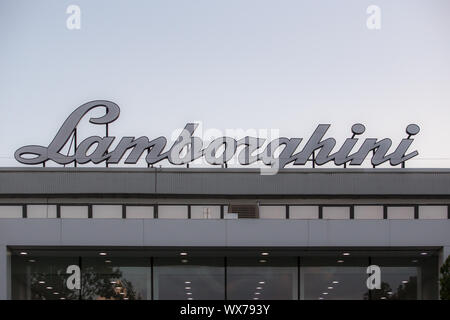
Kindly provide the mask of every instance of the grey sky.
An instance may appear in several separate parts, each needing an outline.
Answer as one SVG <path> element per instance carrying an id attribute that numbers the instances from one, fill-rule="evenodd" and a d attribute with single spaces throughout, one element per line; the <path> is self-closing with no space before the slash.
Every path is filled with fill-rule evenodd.
<path id="1" fill-rule="evenodd" d="M 392 137 L 397 143 L 404 135 L 406 124 L 417 123 L 422 128 L 413 145 L 420 153 L 417 160 L 408 162 L 409 167 L 450 167 L 450 128 L 447 124 L 450 116 L 450 0 L 298 1 L 237 0 L 105 1 L 32 1 L 0 0 L 0 166 L 18 166 L 13 156 L 15 150 L 26 144 L 48 145 L 63 121 L 76 107 L 89 100 L 106 99 L 118 103 L 121 108 L 121 116 L 111 127 L 111 134 L 120 137 L 126 135 L 156 137 L 162 135 L 170 136 L 173 130 L 190 121 L 202 121 L 205 128 L 278 128 L 283 136 L 308 138 L 318 123 L 332 123 L 329 133 L 342 141 L 349 135 L 351 123 L 360 122 L 367 126 L 365 137 Z M 71 3 L 81 7 L 81 30 L 67 30 L 66 25 L 66 9 Z M 366 27 L 367 7 L 372 4 L 381 7 L 381 30 L 370 30 Z M 98 131 L 84 124 L 81 135 L 87 136 Z"/>

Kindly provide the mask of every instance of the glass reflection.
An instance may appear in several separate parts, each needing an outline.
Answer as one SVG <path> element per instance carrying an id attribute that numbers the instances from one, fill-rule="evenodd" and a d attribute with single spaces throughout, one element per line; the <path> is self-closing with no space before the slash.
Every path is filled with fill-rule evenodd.
<path id="1" fill-rule="evenodd" d="M 433 257 L 394 258 L 376 258 L 372 259 L 372 263 L 380 266 L 381 270 L 381 289 L 372 290 L 372 299 L 377 300 L 383 299 L 388 300 L 405 300 L 428 299 L 437 299 L 437 295 L 433 293 L 438 291 L 436 272 L 431 271 L 437 269 L 437 260 Z"/>
<path id="2" fill-rule="evenodd" d="M 438 255 L 424 252 L 408 253 L 399 257 L 397 253 L 386 251 L 371 257 L 358 257 L 352 253 L 329 254 L 317 253 L 322 256 L 296 257 L 272 257 L 272 253 L 250 258 L 230 254 L 226 257 L 191 257 L 187 254 L 173 253 L 174 258 L 153 258 L 153 269 L 150 256 L 143 251 L 116 251 L 36 250 L 13 250 L 11 257 L 11 291 L 13 299 L 30 300 L 84 299 L 89 300 L 131 300 L 148 299 L 205 300 L 211 299 L 254 300 L 275 299 L 288 300 L 294 299 L 331 300 L 339 299 L 358 300 L 397 300 L 438 299 Z M 381 271 L 381 289 L 367 290 L 367 268 L 370 264 L 379 266 Z M 75 275 L 77 271 L 79 281 L 76 287 Z"/>
<path id="3" fill-rule="evenodd" d="M 368 259 L 341 257 L 335 258 L 307 258 L 301 259 L 301 266 L 300 271 L 301 277 L 300 281 L 301 287 L 301 298 L 307 300 L 369 300 L 369 293 L 366 284 L 367 277 L 366 270 L 368 263 Z"/>
<path id="4" fill-rule="evenodd" d="M 151 299 L 151 275 L 150 260 L 142 258 L 84 258 L 82 261 L 82 278 L 81 285 L 82 299 L 91 300 L 134 300 Z"/>
<path id="5" fill-rule="evenodd" d="M 293 258 L 271 258 L 265 257 L 252 259 L 244 258 L 229 258 L 227 270 L 227 298 L 233 300 L 290 300 L 297 299 L 298 295 L 298 284 L 297 259 Z"/>
<path id="6" fill-rule="evenodd" d="M 70 290 L 67 286 L 67 282 L 70 275 L 66 273 L 68 265 L 78 265 L 78 258 L 65 258 L 50 256 L 36 256 L 28 255 L 20 255 L 12 256 L 12 268 L 11 272 L 12 280 L 12 299 L 23 300 L 49 300 L 80 299 L 80 290 Z"/>
<path id="7" fill-rule="evenodd" d="M 224 258 L 193 258 L 187 257 L 185 258 L 156 258 L 154 261 L 154 289 L 155 299 L 164 300 L 221 300 L 225 298 L 224 277 L 225 279 L 224 268 Z"/>

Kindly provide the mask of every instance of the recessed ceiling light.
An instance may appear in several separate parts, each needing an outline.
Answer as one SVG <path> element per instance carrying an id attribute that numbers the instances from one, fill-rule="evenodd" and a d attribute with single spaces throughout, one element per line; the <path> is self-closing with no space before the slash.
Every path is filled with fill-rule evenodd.
<path id="1" fill-rule="evenodd" d="M 379 299 L 385 300 L 386 298 L 387 297 L 382 297 Z"/>
<path id="2" fill-rule="evenodd" d="M 421 252 L 420 255 L 424 255 L 424 256 L 428 254 L 427 252 Z"/>
<path id="3" fill-rule="evenodd" d="M 120 292 L 121 295 L 125 295 L 125 293 L 124 292 Z"/>
<path id="4" fill-rule="evenodd" d="M 124 300 L 129 300 L 129 298 L 128 297 L 124 297 Z"/>
<path id="5" fill-rule="evenodd" d="M 320 300 L 321 300 L 325 299 L 322 297 L 317 298 Z"/>
<path id="6" fill-rule="evenodd" d="M 345 252 L 341 255 L 345 256 L 349 256 L 351 254 L 349 252 Z"/>
<path id="7" fill-rule="evenodd" d="M 101 256 L 105 256 L 108 254 L 105 252 L 100 252 L 99 255 Z"/>
<path id="8" fill-rule="evenodd" d="M 59 293 L 57 292 L 53 292 L 54 295 L 59 295 Z"/>
<path id="9" fill-rule="evenodd" d="M 265 284 L 265 281 L 259 281 L 259 284 Z"/>
<path id="10" fill-rule="evenodd" d="M 402 283 L 404 284 L 408 283 L 408 280 L 403 280 Z"/>
<path id="11" fill-rule="evenodd" d="M 188 297 L 187 300 L 193 300 L 193 298 L 192 297 Z"/>
<path id="12" fill-rule="evenodd" d="M 254 297 L 253 300 L 259 300 L 259 298 L 258 297 Z"/>
<path id="13" fill-rule="evenodd" d="M 261 255 L 263 256 L 267 256 L 270 254 L 267 252 L 262 252 Z"/>
<path id="14" fill-rule="evenodd" d="M 186 252 L 181 252 L 180 255 L 182 256 L 186 256 L 189 254 Z"/>
<path id="15" fill-rule="evenodd" d="M 182 263 L 186 263 L 189 261 L 186 259 L 182 259 L 181 261 Z"/>
<path id="16" fill-rule="evenodd" d="M 388 295 L 392 295 L 393 293 L 394 292 L 391 291 L 387 292 Z"/>
<path id="17" fill-rule="evenodd" d="M 321 294 L 325 295 L 328 295 L 328 292 L 324 292 Z"/>
<path id="18" fill-rule="evenodd" d="M 29 253 L 25 252 L 20 252 L 20 255 L 27 255 Z"/>
<path id="19" fill-rule="evenodd" d="M 192 288 L 190 287 L 185 287 L 186 290 L 190 290 Z"/>
<path id="20" fill-rule="evenodd" d="M 264 263 L 268 261 L 266 260 L 262 259 L 258 261 L 261 263 Z"/>
<path id="21" fill-rule="evenodd" d="M 112 281 L 109 283 L 113 284 L 116 284 L 116 281 Z"/>
<path id="22" fill-rule="evenodd" d="M 257 290 L 262 290 L 262 287 L 256 287 Z"/>
<path id="23" fill-rule="evenodd" d="M 343 260 L 337 260 L 337 263 L 343 263 L 345 261 Z"/>
<path id="24" fill-rule="evenodd" d="M 183 283 L 187 284 L 191 284 L 191 281 L 186 281 Z"/>
<path id="25" fill-rule="evenodd" d="M 105 260 L 105 263 L 111 263 L 111 260 Z"/>
<path id="26" fill-rule="evenodd" d="M 256 292 L 253 294 L 257 295 L 260 295 L 260 292 Z"/>
<path id="27" fill-rule="evenodd" d="M 338 282 L 340 281 L 336 281 L 336 280 L 331 283 L 336 284 L 340 283 Z"/>
<path id="28" fill-rule="evenodd" d="M 48 286 L 47 285 L 46 289 L 50 290 L 54 288 L 50 286 Z"/>
<path id="29" fill-rule="evenodd" d="M 67 298 L 61 297 L 60 300 L 65 300 Z"/>
<path id="30" fill-rule="evenodd" d="M 328 289 L 331 290 L 335 287 L 329 286 Z"/>
<path id="31" fill-rule="evenodd" d="M 186 292 L 187 295 L 192 295 L 192 293 L 190 292 Z"/>
<path id="32" fill-rule="evenodd" d="M 29 262 L 32 263 L 36 262 L 36 260 L 32 259 L 30 259 Z"/>
<path id="33" fill-rule="evenodd" d="M 412 260 L 413 263 L 417 263 L 418 261 L 419 260 L 416 259 Z"/>
<path id="34" fill-rule="evenodd" d="M 41 284 L 45 284 L 45 281 L 40 281 L 37 283 Z"/>

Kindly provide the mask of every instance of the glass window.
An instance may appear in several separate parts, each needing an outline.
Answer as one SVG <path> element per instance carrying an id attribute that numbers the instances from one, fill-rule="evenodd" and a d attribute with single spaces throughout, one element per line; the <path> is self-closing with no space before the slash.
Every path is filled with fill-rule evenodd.
<path id="1" fill-rule="evenodd" d="M 286 206 L 267 206 L 261 205 L 259 208 L 259 218 L 264 219 L 286 219 Z"/>
<path id="2" fill-rule="evenodd" d="M 27 205 L 27 218 L 56 218 L 56 205 Z"/>
<path id="3" fill-rule="evenodd" d="M 187 257 L 185 258 L 155 258 L 154 263 L 154 288 L 155 300 L 165 300 L 169 299 L 184 300 L 221 300 L 225 298 L 225 294 L 224 281 L 225 277 L 224 270 L 224 258 L 193 258 Z"/>
<path id="4" fill-rule="evenodd" d="M 369 295 L 366 283 L 367 277 L 366 271 L 368 264 L 368 259 L 360 258 L 352 258 L 339 256 L 335 258 L 316 258 L 310 257 L 301 259 L 300 273 L 301 299 L 312 300 L 369 300 Z"/>
<path id="5" fill-rule="evenodd" d="M 158 208 L 158 218 L 165 219 L 187 219 L 188 217 L 188 211 L 187 206 L 183 205 L 159 205 Z"/>
<path id="6" fill-rule="evenodd" d="M 289 218 L 292 219 L 318 219 L 319 215 L 319 210 L 318 206 L 289 206 Z"/>
<path id="7" fill-rule="evenodd" d="M 81 291 L 82 299 L 91 300 L 140 300 L 151 299 L 151 272 L 150 259 L 146 258 L 116 257 L 113 253 L 101 258 L 93 257 L 82 257 L 82 276 Z"/>
<path id="8" fill-rule="evenodd" d="M 324 206 L 322 209 L 323 215 L 323 219 L 349 219 L 350 217 L 350 208 L 348 207 L 330 207 Z"/>
<path id="9" fill-rule="evenodd" d="M 40 249 L 12 248 L 11 253 L 11 293 L 13 299 L 28 300 L 80 299 L 93 300 L 171 299 L 186 300 L 228 299 L 233 300 L 288 300 L 300 298 L 310 300 L 377 300 L 381 299 L 392 300 L 438 299 L 438 269 L 439 257 L 434 250 L 412 252 L 411 249 L 403 250 L 370 251 L 340 252 L 323 250 L 303 252 L 306 256 L 300 256 L 300 269 L 297 257 L 281 256 L 285 249 L 267 254 L 247 252 L 212 249 L 201 249 L 183 256 L 172 250 L 150 252 L 146 249 L 139 250 L 135 248 L 117 249 L 62 250 L 58 248 Z M 367 286 L 367 268 L 369 264 L 380 266 L 381 288 L 369 290 Z M 155 254 L 166 256 L 153 258 L 153 271 L 151 256 Z"/>
<path id="10" fill-rule="evenodd" d="M 418 267 L 417 263 L 412 262 L 412 259 L 402 259 L 392 257 L 394 258 L 376 258 L 372 259 L 372 264 L 380 266 L 381 272 L 381 289 L 374 289 L 371 293 L 373 301 L 382 299 L 391 300 L 413 300 L 420 299 L 421 295 L 419 291 L 418 276 Z"/>
<path id="11" fill-rule="evenodd" d="M 22 206 L 10 206 L 0 205 L 0 218 L 21 218 L 23 217 L 23 213 Z"/>
<path id="12" fill-rule="evenodd" d="M 27 218 L 47 218 L 47 205 L 27 205 Z"/>
<path id="13" fill-rule="evenodd" d="M 220 219 L 220 206 L 191 206 L 191 219 Z"/>
<path id="14" fill-rule="evenodd" d="M 71 272 L 67 273 L 68 266 L 73 266 L 78 267 L 78 258 L 72 257 L 61 257 L 60 252 L 40 254 L 33 254 L 27 251 L 14 252 L 11 258 L 12 268 L 11 272 L 12 282 L 11 290 L 13 300 L 37 300 L 80 299 L 80 290 L 74 288 L 69 285 Z M 25 256 L 19 252 L 27 252 Z"/>
<path id="15" fill-rule="evenodd" d="M 154 218 L 154 207 L 152 206 L 127 206 L 126 209 L 126 218 L 145 219 L 150 219 Z"/>
<path id="16" fill-rule="evenodd" d="M 297 258 L 274 258 L 262 257 L 260 258 L 229 258 L 227 270 L 227 299 L 236 300 L 295 300 L 298 296 L 298 279 Z"/>
<path id="17" fill-rule="evenodd" d="M 93 218 L 114 218 L 118 219 L 122 218 L 122 206 L 120 205 L 93 205 L 92 208 L 93 214 Z"/>
<path id="18" fill-rule="evenodd" d="M 88 207 L 86 206 L 61 206 L 60 209 L 60 217 L 63 218 L 88 218 Z"/>
<path id="19" fill-rule="evenodd" d="M 430 206 L 419 206 L 419 219 L 448 219 L 447 206 L 432 206 L 428 205 Z"/>
<path id="20" fill-rule="evenodd" d="M 48 205 L 47 208 L 47 217 L 50 218 L 57 218 L 57 206 L 55 205 Z"/>
<path id="21" fill-rule="evenodd" d="M 400 207 L 393 206 L 395 207 L 388 207 L 388 219 L 414 219 L 414 207 Z"/>
<path id="22" fill-rule="evenodd" d="M 384 217 L 384 211 L 383 206 L 355 206 L 354 209 L 354 218 L 357 219 L 383 219 Z"/>

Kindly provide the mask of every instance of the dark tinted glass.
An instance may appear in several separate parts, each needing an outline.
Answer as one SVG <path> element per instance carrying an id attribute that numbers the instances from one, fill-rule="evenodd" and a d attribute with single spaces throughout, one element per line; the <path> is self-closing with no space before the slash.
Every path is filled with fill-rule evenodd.
<path id="1" fill-rule="evenodd" d="M 224 258 L 188 258 L 155 258 L 154 263 L 154 289 L 155 299 L 164 300 L 168 299 L 183 300 L 220 300 L 225 298 L 225 294 L 224 281 L 225 277 L 224 270 Z"/>
<path id="2" fill-rule="evenodd" d="M 227 269 L 227 298 L 233 300 L 257 300 L 262 299 L 269 300 L 290 300 L 297 299 L 298 295 L 298 279 L 297 258 L 268 258 L 267 257 L 250 259 L 246 258 L 229 258 Z"/>
<path id="3" fill-rule="evenodd" d="M 70 299 L 80 299 L 80 290 L 73 290 L 69 289 L 67 282 L 71 273 L 66 273 L 69 266 L 78 265 L 78 258 L 32 255 L 29 254 L 25 255 L 16 255 L 12 256 L 12 298 L 23 300 L 47 300 Z"/>

